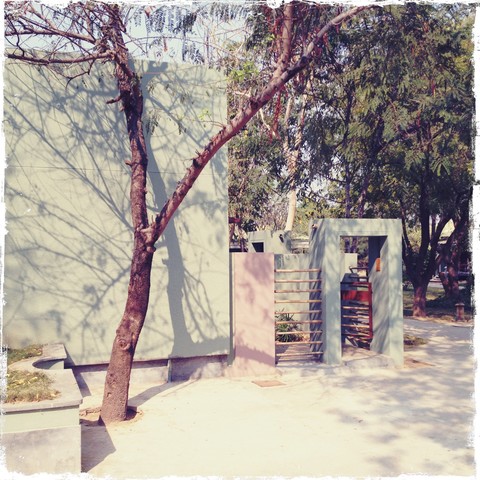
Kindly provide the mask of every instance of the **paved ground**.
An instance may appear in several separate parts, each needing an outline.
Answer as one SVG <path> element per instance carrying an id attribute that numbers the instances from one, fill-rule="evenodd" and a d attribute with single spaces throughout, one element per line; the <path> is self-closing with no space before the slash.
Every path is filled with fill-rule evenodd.
<path id="1" fill-rule="evenodd" d="M 406 351 L 407 367 L 402 369 L 370 368 L 331 374 L 317 368 L 289 369 L 274 377 L 255 379 L 270 381 L 259 385 L 248 379 L 221 378 L 160 385 L 133 385 L 131 403 L 144 412 L 141 419 L 107 428 L 87 425 L 82 427 L 83 470 L 96 477 L 110 476 L 115 479 L 159 478 L 165 476 L 223 476 L 236 477 L 259 476 L 305 476 L 309 477 L 340 476 L 361 477 L 412 474 L 475 476 L 472 432 L 474 405 L 472 398 L 474 374 L 471 328 L 407 320 L 406 332 L 428 339 L 428 344 Z M 101 392 L 95 392 L 84 400 L 84 407 L 100 405 Z"/>

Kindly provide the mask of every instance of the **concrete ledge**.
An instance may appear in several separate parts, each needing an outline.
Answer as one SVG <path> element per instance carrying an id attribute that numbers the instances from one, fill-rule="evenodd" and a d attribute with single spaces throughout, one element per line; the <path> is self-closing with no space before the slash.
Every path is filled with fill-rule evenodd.
<path id="1" fill-rule="evenodd" d="M 35 359 L 33 366 L 40 369 L 64 369 L 64 366 L 67 355 L 63 344 L 49 344 L 44 346 L 42 354 L 40 358 Z"/>
<path id="2" fill-rule="evenodd" d="M 103 390 L 108 364 L 98 364 L 94 365 L 72 366 L 72 370 L 83 396 L 87 396 L 99 390 Z M 155 383 L 164 384 L 168 379 L 168 360 L 159 360 L 157 361 L 134 362 L 132 368 L 130 384 L 137 383 Z"/>
<path id="3" fill-rule="evenodd" d="M 170 362 L 170 367 L 169 380 L 171 381 L 194 380 L 202 378 L 213 378 L 223 376 L 227 366 L 227 355 L 218 355 L 216 356 L 189 358 L 172 358 Z"/>
<path id="4" fill-rule="evenodd" d="M 227 368 L 228 355 L 215 355 L 211 356 L 163 359 L 153 361 L 134 361 L 131 374 L 131 384 L 136 383 L 161 384 L 171 381 L 177 381 L 194 380 L 202 378 L 213 378 L 223 376 Z M 90 394 L 103 388 L 106 376 L 107 364 L 93 365 L 73 367 L 73 371 L 78 385 L 85 396 Z"/>
<path id="5" fill-rule="evenodd" d="M 36 473 L 47 473 L 51 474 L 68 473 L 81 473 L 81 425 L 67 427 L 33 430 L 4 434 L 2 436 L 2 441 L 6 451 L 6 465 L 9 472 L 19 472 L 26 475 L 32 475 Z"/>
<path id="6" fill-rule="evenodd" d="M 53 387 L 61 393 L 58 398 L 36 402 L 6 403 L 2 405 L 3 413 L 2 444 L 5 448 L 7 470 L 11 472 L 15 471 L 28 475 L 41 472 L 50 473 L 80 473 L 81 463 L 81 433 L 79 421 L 79 407 L 82 402 L 82 396 L 71 370 L 60 370 L 59 367 L 66 357 L 64 345 L 56 345 L 51 348 L 46 347 L 42 356 L 23 360 L 10 366 L 11 369 L 33 371 L 40 370 L 39 366 L 47 367 L 49 377 L 53 379 Z"/>
<path id="7" fill-rule="evenodd" d="M 379 369 L 396 369 L 397 367 L 393 359 L 386 355 L 355 347 L 348 347 L 344 350 L 341 363 L 334 365 L 329 365 L 319 362 L 285 362 L 277 365 L 277 373 L 281 375 L 287 375 L 291 373 L 300 372 L 302 376 L 317 375 L 337 375 L 346 374 L 363 370 L 364 371 Z"/>

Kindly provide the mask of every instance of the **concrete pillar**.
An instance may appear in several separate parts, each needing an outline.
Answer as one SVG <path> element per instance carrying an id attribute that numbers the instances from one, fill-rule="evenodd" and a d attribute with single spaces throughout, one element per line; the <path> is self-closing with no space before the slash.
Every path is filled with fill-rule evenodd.
<path id="1" fill-rule="evenodd" d="M 321 269 L 322 306 L 323 334 L 322 338 L 323 342 L 322 349 L 324 353 L 323 357 L 323 362 L 330 365 L 336 365 L 341 363 L 342 352 L 341 339 L 341 329 L 340 284 L 343 273 L 343 255 L 340 250 L 339 237 L 333 229 L 331 219 L 323 219 L 316 222 L 317 226 L 311 240 L 310 264 L 311 268 L 315 268 L 319 266 Z"/>
<path id="2" fill-rule="evenodd" d="M 270 374 L 275 373 L 275 339 L 274 316 L 274 253 L 238 253 L 232 255 L 233 281 L 233 361 L 226 374 L 230 376 L 250 376 Z"/>

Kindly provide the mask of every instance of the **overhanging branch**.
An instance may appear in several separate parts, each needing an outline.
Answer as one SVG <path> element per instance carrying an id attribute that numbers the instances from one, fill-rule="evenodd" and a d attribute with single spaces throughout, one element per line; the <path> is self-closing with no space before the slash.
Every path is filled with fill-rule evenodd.
<path id="1" fill-rule="evenodd" d="M 67 57 L 63 58 L 55 57 L 37 57 L 30 54 L 26 54 L 22 49 L 22 54 L 18 54 L 13 52 L 7 52 L 6 55 L 7 58 L 21 61 L 33 64 L 44 65 L 49 65 L 53 64 L 64 65 L 86 63 L 103 59 L 111 59 L 113 54 L 111 51 L 76 57 Z"/>
<path id="2" fill-rule="evenodd" d="M 178 208 L 200 174 L 210 160 L 220 148 L 245 127 L 250 120 L 262 107 L 268 103 L 283 86 L 311 63 L 314 58 L 316 45 L 329 30 L 350 19 L 364 10 L 374 7 L 372 6 L 359 6 L 339 14 L 325 24 L 311 41 L 303 55 L 290 67 L 283 60 L 279 62 L 268 84 L 260 93 L 249 100 L 244 108 L 219 132 L 213 137 L 200 153 L 195 157 L 183 178 L 177 185 L 175 190 L 151 225 L 154 230 L 154 239 L 158 239 L 165 229 L 170 219 Z M 287 22 L 286 28 L 291 28 L 291 23 Z M 286 31 L 285 40 L 288 36 Z"/>

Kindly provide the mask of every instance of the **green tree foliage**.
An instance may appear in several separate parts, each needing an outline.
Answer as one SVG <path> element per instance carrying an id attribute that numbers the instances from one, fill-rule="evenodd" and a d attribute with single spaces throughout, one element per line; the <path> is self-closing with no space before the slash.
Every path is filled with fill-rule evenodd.
<path id="1" fill-rule="evenodd" d="M 261 133 L 256 135 L 251 132 L 259 127 L 253 125 L 250 129 L 237 136 L 229 146 L 229 216 L 239 218 L 244 232 L 255 230 L 259 226 L 259 222 L 268 215 L 268 211 L 271 206 L 275 184 L 275 180 L 270 170 L 270 166 L 276 162 L 280 149 L 277 141 L 276 147 L 267 143 L 270 141 L 266 135 Z"/>
<path id="2" fill-rule="evenodd" d="M 443 227 L 452 219 L 456 227 L 454 235 L 464 237 L 467 226 L 473 163 L 471 140 L 473 106 L 472 83 L 472 46 L 471 37 L 474 9 L 467 5 L 430 5 L 409 3 L 404 6 L 393 6 L 373 10 L 356 22 L 356 27 L 340 33 L 324 44 L 320 63 L 316 62 L 314 107 L 310 108 L 307 117 L 305 159 L 309 162 L 302 168 L 309 173 L 307 182 L 323 185 L 321 191 L 336 216 L 357 217 L 401 217 L 404 225 L 404 260 L 408 276 L 416 290 L 414 315 L 424 316 L 426 287 L 438 264 L 438 247 Z M 411 239 L 415 232 L 419 233 L 417 243 Z"/>
<path id="3" fill-rule="evenodd" d="M 440 238 L 443 230 L 450 220 L 455 224 L 454 236 L 464 236 L 468 228 L 468 219 L 472 180 L 473 156 L 471 145 L 473 108 L 471 59 L 472 53 L 471 34 L 474 13 L 470 7 L 453 6 L 419 7 L 415 9 L 407 8 L 409 18 L 406 48 L 410 53 L 409 60 L 412 68 L 399 73 L 399 90 L 395 92 L 397 109 L 388 109 L 385 124 L 389 126 L 385 134 L 387 146 L 383 155 L 388 159 L 386 171 L 391 183 L 390 191 L 399 206 L 404 228 L 404 240 L 403 257 L 407 274 L 415 290 L 413 312 L 415 316 L 425 316 L 426 289 L 437 267 Z M 414 246 L 410 240 L 411 232 L 417 228 L 421 231 L 419 246 Z M 400 125 L 401 141 L 397 140 L 397 134 L 392 127 L 396 123 Z M 396 114 L 401 120 L 396 121 Z"/>
<path id="4" fill-rule="evenodd" d="M 278 166 L 281 161 L 281 142 L 272 136 L 270 131 L 262 120 L 268 107 L 265 107 L 262 112 L 251 120 L 249 128 L 245 129 L 230 142 L 228 148 L 229 167 L 228 172 L 229 217 L 238 221 L 239 230 L 230 229 L 231 241 L 238 242 L 246 236 L 246 232 L 256 230 L 265 224 L 273 208 L 278 175 Z M 228 114 L 233 116 L 246 97 L 258 90 L 261 80 L 261 72 L 263 65 L 257 61 L 256 53 L 260 45 L 256 45 L 249 50 L 245 50 L 243 45 L 233 41 L 228 47 L 229 55 L 221 58 L 218 65 L 227 76 Z"/>
<path id="5" fill-rule="evenodd" d="M 245 219 L 244 224 L 250 229 L 262 225 L 267 228 L 285 228 L 285 219 L 281 222 L 278 214 L 266 220 L 274 205 L 282 198 L 296 196 L 298 186 L 303 185 L 299 201 L 305 196 L 307 182 L 302 157 L 305 153 L 303 134 L 306 111 L 310 108 L 314 94 L 312 84 L 312 67 L 309 66 L 278 92 L 275 98 L 261 110 L 249 127 L 250 135 L 246 137 L 237 137 L 234 141 L 236 148 L 230 148 L 231 169 L 230 174 L 232 188 L 230 199 L 231 211 L 241 210 L 255 216 L 254 219 Z M 231 99 L 231 105 L 235 106 L 256 91 L 272 61 L 281 57 L 281 40 L 278 33 L 283 21 L 284 11 L 271 9 L 259 3 L 252 10 L 247 22 L 248 32 L 245 48 L 237 58 L 235 65 L 228 65 Z M 328 17 L 340 11 L 339 7 L 335 7 L 305 3 L 296 3 L 294 7 L 294 22 L 292 35 L 295 39 L 295 45 L 291 53 L 293 58 L 297 58 L 310 37 Z M 238 174 L 244 176 L 245 171 L 234 166 L 237 162 L 236 155 L 240 155 L 243 162 L 246 151 L 250 154 L 250 169 L 257 169 L 256 175 L 267 176 L 262 183 L 266 188 L 264 192 L 264 199 L 270 199 L 267 209 L 264 202 L 247 206 L 251 197 L 247 195 L 235 195 L 234 186 L 239 184 L 233 177 Z M 321 53 L 323 44 L 329 40 L 326 34 L 316 45 L 316 54 Z M 280 217 L 284 217 L 288 208 L 287 201 L 283 199 Z M 251 150 L 252 137 L 258 137 L 255 142 L 261 149 Z M 338 25 L 334 30 L 334 36 L 341 32 Z M 252 185 L 253 189 L 258 190 L 258 185 Z M 244 146 L 240 145 L 243 141 L 248 142 Z M 315 63 L 320 61 L 317 54 Z"/>

